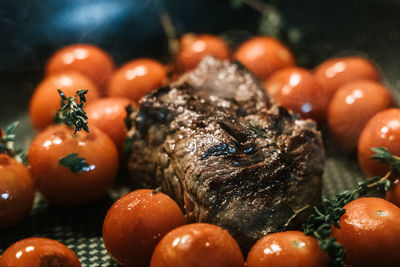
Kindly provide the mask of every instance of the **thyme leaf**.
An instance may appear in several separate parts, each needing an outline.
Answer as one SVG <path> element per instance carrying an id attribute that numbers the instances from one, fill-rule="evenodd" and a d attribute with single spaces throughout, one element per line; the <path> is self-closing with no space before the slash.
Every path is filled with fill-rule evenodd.
<path id="1" fill-rule="evenodd" d="M 332 225 L 337 228 L 340 228 L 340 218 L 345 212 L 344 206 L 350 202 L 366 194 L 373 189 L 383 191 L 387 191 L 390 186 L 390 182 L 389 177 L 393 174 L 391 173 L 398 175 L 400 170 L 400 158 L 391 154 L 386 148 L 379 147 L 371 149 L 376 153 L 371 158 L 376 159 L 381 162 L 388 163 L 390 167 L 390 171 L 383 177 L 377 176 L 371 178 L 365 181 L 359 182 L 355 189 L 351 190 L 347 190 L 341 193 L 337 194 L 333 200 L 324 199 L 320 208 L 314 207 L 314 211 L 303 225 L 303 229 L 306 235 L 314 236 L 318 241 L 321 249 L 327 251 L 330 258 L 329 265 L 335 267 L 342 267 L 347 266 L 344 262 L 346 253 L 342 245 L 333 237 L 331 237 Z"/>
<path id="2" fill-rule="evenodd" d="M 26 157 L 23 152 L 23 150 L 17 147 L 15 143 L 16 134 L 15 133 L 16 130 L 19 125 L 19 121 L 16 121 L 5 127 L 4 131 L 0 129 L 0 153 L 8 154 L 9 155 L 13 157 L 18 161 L 25 164 L 26 162 Z"/>
<path id="3" fill-rule="evenodd" d="M 89 132 L 88 123 L 86 113 L 83 109 L 85 102 L 86 104 L 86 99 L 85 95 L 89 90 L 80 90 L 76 92 L 76 95 L 67 98 L 63 92 L 58 89 L 58 92 L 61 98 L 61 108 L 56 114 L 54 119 L 55 123 L 63 123 L 67 125 L 72 128 L 74 127 L 74 133 L 83 129 L 87 132 Z M 77 102 L 77 98 L 79 99 L 79 103 Z"/>
<path id="4" fill-rule="evenodd" d="M 92 170 L 91 166 L 86 162 L 84 158 L 79 158 L 77 153 L 72 153 L 64 157 L 59 160 L 59 164 L 63 166 L 67 167 L 74 173 L 88 172 L 88 171 Z"/>

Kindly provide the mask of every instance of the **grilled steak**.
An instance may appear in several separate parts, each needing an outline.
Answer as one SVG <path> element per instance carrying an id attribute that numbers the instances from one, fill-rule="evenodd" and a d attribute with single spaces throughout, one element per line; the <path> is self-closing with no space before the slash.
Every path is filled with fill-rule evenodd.
<path id="1" fill-rule="evenodd" d="M 249 72 L 232 63 L 224 62 L 208 57 L 202 61 L 198 68 L 186 74 L 178 81 L 143 98 L 140 109 L 131 116 L 132 128 L 128 134 L 132 145 L 128 168 L 132 181 L 138 185 L 151 188 L 162 187 L 162 191 L 173 197 L 186 213 L 190 221 L 213 223 L 227 229 L 235 238 L 245 252 L 259 239 L 268 233 L 296 228 L 307 217 L 313 206 L 319 203 L 321 196 L 321 176 L 323 171 L 324 153 L 320 134 L 317 130 L 313 121 L 299 119 L 297 115 L 273 103 L 264 92 L 262 84 Z"/>

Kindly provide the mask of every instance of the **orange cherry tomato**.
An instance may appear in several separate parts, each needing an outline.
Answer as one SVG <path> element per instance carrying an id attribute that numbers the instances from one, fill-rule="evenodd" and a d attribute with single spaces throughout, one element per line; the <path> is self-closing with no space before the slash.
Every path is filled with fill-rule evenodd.
<path id="1" fill-rule="evenodd" d="M 111 186 L 117 174 L 118 164 L 118 155 L 114 144 L 108 136 L 95 127 L 90 127 L 90 133 L 80 132 L 74 134 L 72 129 L 64 125 L 54 125 L 39 133 L 33 141 L 29 150 L 28 160 L 30 167 L 30 171 L 38 190 L 47 198 L 49 202 L 59 206 L 76 206 L 90 203 L 105 195 L 107 191 Z M 60 164 L 59 160 L 73 153 L 77 153 L 79 158 L 84 158 L 89 166 L 87 171 L 77 172 L 73 172 L 67 167 Z"/>
<path id="2" fill-rule="evenodd" d="M 132 104 L 132 101 L 130 99 L 118 97 L 109 97 L 97 99 L 90 103 L 86 108 L 86 114 L 90 125 L 94 125 L 105 133 L 112 139 L 118 150 L 121 157 L 122 155 L 127 131 L 126 130 L 126 126 L 124 121 L 127 116 L 125 107 Z"/>
<path id="3" fill-rule="evenodd" d="M 377 82 L 366 80 L 359 80 L 357 81 L 349 82 L 339 88 L 334 95 L 329 105 L 327 116 L 328 124 L 332 133 L 341 145 L 348 150 L 356 148 L 359 136 L 363 128 L 370 118 L 378 112 L 390 107 L 394 102 L 392 96 L 386 88 Z"/>
<path id="4" fill-rule="evenodd" d="M 210 55 L 216 58 L 223 60 L 229 59 L 230 53 L 229 48 L 227 44 L 224 40 L 217 36 L 208 34 L 202 34 L 198 35 L 194 34 L 185 34 L 180 41 L 180 49 L 176 57 L 176 62 L 179 72 L 183 72 L 189 70 L 194 69 L 205 56 Z"/>
<path id="5" fill-rule="evenodd" d="M 50 75 L 67 70 L 73 70 L 85 75 L 95 83 L 101 91 L 101 94 L 104 95 L 108 79 L 114 70 L 115 65 L 113 60 L 108 53 L 96 46 L 87 44 L 74 44 L 62 48 L 55 52 L 48 62 L 46 68 L 46 74 Z"/>
<path id="6" fill-rule="evenodd" d="M 24 165 L 14 159 L 6 154 L 0 153 L 0 228 L 12 226 L 18 223 L 28 216 L 32 208 L 34 196 L 34 187 L 32 179 L 29 172 Z"/>
<path id="7" fill-rule="evenodd" d="M 51 267 L 49 266 L 78 267 L 82 266 L 73 251 L 58 241 L 46 238 L 40 238 L 34 237 L 32 238 L 26 238 L 15 243 L 6 249 L 0 259 L 0 267 Z"/>
<path id="8" fill-rule="evenodd" d="M 61 99 L 57 89 L 62 90 L 66 96 L 74 95 L 79 90 L 88 90 L 86 96 L 88 104 L 93 100 L 99 97 L 99 93 L 97 88 L 93 83 L 93 82 L 81 74 L 73 71 L 65 71 L 67 72 L 59 73 L 46 77 L 36 88 L 30 101 L 29 111 L 30 117 L 34 127 L 38 130 L 41 130 L 54 123 L 54 117 L 60 106 Z"/>
<path id="9" fill-rule="evenodd" d="M 314 72 L 317 82 L 323 87 L 330 92 L 331 97 L 337 89 L 341 86 L 348 82 L 363 79 L 376 81 L 380 81 L 379 72 L 376 67 L 372 62 L 365 58 L 357 56 L 351 57 L 333 58 L 325 61 L 318 66 L 316 68 Z"/>
<path id="10" fill-rule="evenodd" d="M 304 118 L 311 118 L 319 122 L 321 122 L 325 120 L 326 111 L 329 99 L 329 97 L 324 89 L 319 86 L 311 72 L 305 69 L 297 67 L 288 67 L 277 71 L 264 83 L 265 89 L 270 96 L 279 104 L 299 114 Z"/>
<path id="11" fill-rule="evenodd" d="M 141 97 L 165 84 L 166 80 L 166 67 L 157 61 L 151 59 L 147 59 L 137 59 L 124 64 L 122 67 L 115 71 L 110 80 L 108 92 L 110 96 L 117 97 L 124 97 L 129 98 L 134 101 L 134 103 L 138 104 Z"/>
<path id="12" fill-rule="evenodd" d="M 400 207 L 400 179 L 396 179 L 391 185 L 390 189 L 386 192 L 386 196 L 385 199 L 390 202 L 394 204 L 399 207 Z"/>
<path id="13" fill-rule="evenodd" d="M 316 239 L 310 236 L 306 236 L 303 232 L 297 231 L 287 231 L 267 235 L 258 241 L 249 252 L 247 259 L 247 267 L 262 267 L 266 266 L 271 267 L 290 267 L 294 266 L 299 267 L 319 267 L 328 266 L 328 255 L 321 250 Z"/>
<path id="14" fill-rule="evenodd" d="M 234 54 L 234 58 L 240 62 L 262 80 L 266 79 L 275 71 L 283 68 L 295 65 L 295 60 L 290 50 L 278 40 L 270 37 L 261 36 L 257 36 L 243 43 Z"/>
<path id="15" fill-rule="evenodd" d="M 148 266 L 150 261 L 151 256 L 156 245 L 163 236 L 171 230 L 179 226 L 184 224 L 186 220 L 177 204 L 168 196 L 162 193 L 155 193 L 151 190 L 145 189 L 141 189 L 132 192 L 120 198 L 108 211 L 103 224 L 103 240 L 106 248 L 110 255 L 119 263 L 124 266 Z"/>
<path id="16" fill-rule="evenodd" d="M 386 163 L 381 163 L 374 159 L 369 158 L 375 153 L 371 151 L 371 148 L 376 147 L 385 147 L 394 155 L 400 155 L 400 109 L 396 108 L 387 109 L 380 112 L 373 116 L 364 127 L 360 135 L 358 142 L 358 161 L 361 168 L 367 176 L 383 176 L 389 171 L 389 167 Z"/>
<path id="17" fill-rule="evenodd" d="M 178 227 L 167 234 L 157 245 L 151 258 L 150 267 L 208 267 L 213 266 L 236 267 L 244 267 L 244 261 L 242 253 L 237 243 L 228 232 L 220 227 L 210 224 L 198 223 Z"/>
<path id="18" fill-rule="evenodd" d="M 382 266 L 389 267 L 394 267 L 399 266 L 400 260 L 400 209 L 388 201 L 378 198 L 361 198 L 351 202 L 343 207 L 346 211 L 340 220 L 340 229 L 333 227 L 332 236 L 336 237 L 338 242 L 342 244 L 346 252 L 345 263 L 355 267 L 378 267 Z"/>

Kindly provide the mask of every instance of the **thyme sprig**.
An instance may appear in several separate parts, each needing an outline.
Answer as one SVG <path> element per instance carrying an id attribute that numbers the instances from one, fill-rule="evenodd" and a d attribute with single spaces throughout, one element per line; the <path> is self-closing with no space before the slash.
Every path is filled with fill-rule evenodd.
<path id="1" fill-rule="evenodd" d="M 366 194 L 373 189 L 380 191 L 387 191 L 390 186 L 390 181 L 389 179 L 392 174 L 396 175 L 400 173 L 400 158 L 392 155 L 386 148 L 379 147 L 371 149 L 376 153 L 371 158 L 379 160 L 380 162 L 389 164 L 391 170 L 383 177 L 376 176 L 369 179 L 367 181 L 359 182 L 356 188 L 352 190 L 347 190 L 341 193 L 337 194 L 333 200 L 324 199 L 320 208 L 314 207 L 314 211 L 308 218 L 303 227 L 305 234 L 313 236 L 317 239 L 322 250 L 326 250 L 330 258 L 330 265 L 334 267 L 341 267 L 346 266 L 344 262 L 346 253 L 342 245 L 335 238 L 331 236 L 332 229 L 332 225 L 337 228 L 340 228 L 340 218 L 345 212 L 344 206 L 348 203 Z"/>
<path id="2" fill-rule="evenodd" d="M 87 132 L 89 132 L 88 123 L 86 113 L 83 109 L 86 99 L 85 95 L 89 90 L 80 90 L 76 92 L 76 95 L 67 98 L 63 92 L 58 89 L 58 92 L 61 98 L 61 108 L 56 114 L 54 119 L 55 123 L 63 123 L 74 129 L 74 133 L 83 129 Z M 78 104 L 77 98 L 80 100 Z"/>
<path id="3" fill-rule="evenodd" d="M 15 158 L 18 161 L 24 163 L 26 158 L 24 154 L 22 149 L 18 148 L 17 147 L 15 143 L 16 134 L 15 133 L 16 130 L 19 125 L 19 121 L 15 121 L 6 127 L 5 128 L 4 130 L 0 129 L 0 153 L 3 153 Z"/>
<path id="4" fill-rule="evenodd" d="M 86 162 L 84 158 L 79 158 L 77 153 L 72 153 L 64 157 L 59 160 L 59 164 L 63 166 L 67 167 L 72 171 L 70 172 L 76 173 L 87 172 L 91 170 L 91 166 Z"/>

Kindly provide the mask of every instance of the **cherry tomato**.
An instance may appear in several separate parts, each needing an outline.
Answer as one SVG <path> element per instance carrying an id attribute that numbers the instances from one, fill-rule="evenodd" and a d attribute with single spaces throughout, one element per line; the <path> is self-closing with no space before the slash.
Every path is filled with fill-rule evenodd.
<path id="1" fill-rule="evenodd" d="M 86 114 L 90 125 L 94 125 L 105 133 L 112 139 L 118 150 L 121 157 L 122 155 L 127 131 L 126 130 L 126 126 L 124 121 L 127 116 L 126 109 L 125 111 L 126 106 L 133 104 L 130 99 L 117 97 L 108 97 L 106 98 L 97 99 L 90 103 L 86 108 Z"/>
<path id="2" fill-rule="evenodd" d="M 217 226 L 203 223 L 195 223 L 178 227 L 167 234 L 158 244 L 155 249 L 151 259 L 150 267 L 208 267 L 213 266 L 236 267 L 244 267 L 244 261 L 242 253 L 237 243 L 227 231 Z"/>
<path id="3" fill-rule="evenodd" d="M 41 130 L 50 125 L 53 124 L 55 114 L 60 107 L 60 103 L 61 99 L 57 89 L 62 90 L 66 96 L 74 95 L 77 91 L 83 89 L 88 90 L 86 96 L 88 104 L 93 100 L 99 97 L 99 93 L 97 87 L 87 78 L 81 74 L 73 71 L 65 71 L 67 72 L 60 73 L 46 77 L 36 88 L 30 101 L 29 112 L 32 123 L 37 130 Z"/>
<path id="4" fill-rule="evenodd" d="M 247 267 L 261 267 L 265 266 L 272 267 L 290 267 L 294 266 L 299 267 L 319 267 L 328 266 L 328 255 L 320 249 L 317 240 L 310 236 L 306 236 L 303 232 L 297 231 L 287 231 L 267 235 L 258 241 L 249 252 L 247 259 Z"/>
<path id="5" fill-rule="evenodd" d="M 383 266 L 388 267 L 392 267 L 399 266 L 400 260 L 400 209 L 388 201 L 378 198 L 361 198 L 351 202 L 343 207 L 346 211 L 340 220 L 340 229 L 333 227 L 332 235 L 342 244 L 346 252 L 345 263 L 355 267 L 362 267 L 366 266 L 373 267 Z"/>
<path id="6" fill-rule="evenodd" d="M 80 267 L 81 265 L 77 257 L 73 251 L 58 241 L 46 238 L 40 238 L 35 237 L 31 238 L 26 238 L 15 243 L 5 250 L 0 259 L 0 267 L 49 267 L 53 266 L 74 267 Z"/>
<path id="7" fill-rule="evenodd" d="M 156 245 L 163 236 L 171 230 L 179 226 L 184 224 L 186 220 L 177 204 L 168 196 L 162 193 L 155 193 L 151 190 L 145 189 L 134 191 L 120 198 L 109 210 L 105 218 L 103 228 L 103 239 L 106 249 L 117 262 L 124 266 L 148 266 L 151 256 Z"/>
<path id="8" fill-rule="evenodd" d="M 349 82 L 339 88 L 334 95 L 329 105 L 327 119 L 331 131 L 339 143 L 346 149 L 351 150 L 355 148 L 360 134 L 363 128 L 370 118 L 378 112 L 390 107 L 394 102 L 392 97 L 388 90 L 380 84 L 376 82 L 367 80 L 359 80 L 357 81 Z"/>
<path id="9" fill-rule="evenodd" d="M 362 57 L 356 56 L 351 57 L 333 58 L 325 61 L 318 66 L 316 68 L 314 72 L 317 82 L 323 87 L 330 92 L 331 97 L 337 89 L 341 86 L 348 82 L 363 79 L 376 81 L 380 81 L 379 72 L 373 63 L 367 59 Z"/>
<path id="10" fill-rule="evenodd" d="M 109 95 L 114 97 L 124 97 L 129 98 L 134 101 L 134 103 L 138 104 L 141 97 L 150 92 L 165 84 L 166 80 L 166 67 L 160 63 L 152 59 L 143 58 L 134 60 L 127 63 L 117 70 L 115 71 L 110 80 L 109 89 Z"/>
<path id="11" fill-rule="evenodd" d="M 400 180 L 398 179 L 396 179 L 392 184 L 390 188 L 386 193 L 386 195 L 385 199 L 390 202 L 394 204 L 399 207 L 400 207 L 400 188 L 399 183 L 400 185 Z"/>
<path id="12" fill-rule="evenodd" d="M 39 133 L 33 141 L 29 150 L 28 160 L 30 167 L 30 171 L 38 190 L 52 203 L 59 206 L 76 206 L 90 203 L 105 195 L 107 191 L 112 185 L 117 173 L 118 165 L 118 155 L 114 144 L 108 136 L 95 127 L 90 127 L 90 133 L 80 132 L 74 134 L 72 129 L 64 125 L 54 125 Z M 84 158 L 88 165 L 87 171 L 77 172 L 73 172 L 67 167 L 60 164 L 59 160 L 73 153 L 77 153 L 79 158 Z"/>
<path id="13" fill-rule="evenodd" d="M 240 62 L 262 80 L 266 79 L 274 72 L 285 67 L 292 66 L 295 64 L 295 60 L 290 50 L 278 40 L 270 37 L 261 36 L 257 36 L 243 43 L 234 54 L 234 58 Z"/>
<path id="14" fill-rule="evenodd" d="M 329 99 L 326 91 L 322 88 L 319 85 L 315 80 L 313 75 L 308 70 L 297 67 L 288 67 L 277 71 L 266 81 L 264 85 L 267 92 L 277 103 L 299 114 L 304 118 L 311 118 L 321 123 L 325 118 L 326 111 Z"/>
<path id="15" fill-rule="evenodd" d="M 371 148 L 376 147 L 385 147 L 394 155 L 400 155 L 400 109 L 394 108 L 391 109 L 383 110 L 372 117 L 365 126 L 362 131 L 358 143 L 358 161 L 361 168 L 367 176 L 383 176 L 389 171 L 389 167 L 386 163 L 381 163 L 374 159 L 369 158 L 375 153 L 371 151 Z"/>
<path id="16" fill-rule="evenodd" d="M 67 70 L 71 70 L 79 72 L 83 74 L 93 81 L 98 87 L 103 95 L 105 94 L 106 84 L 115 67 L 113 60 L 105 51 L 96 46 L 87 44 L 74 44 L 62 48 L 55 52 L 48 62 L 46 68 L 47 75 L 50 75 Z"/>
<path id="17" fill-rule="evenodd" d="M 230 53 L 229 48 L 225 41 L 219 37 L 214 35 L 206 34 L 194 35 L 196 34 L 185 34 L 180 41 L 180 50 L 176 57 L 176 62 L 179 72 L 183 72 L 189 70 L 194 69 L 205 56 L 210 55 L 216 58 L 223 60 L 229 59 Z"/>
<path id="18" fill-rule="evenodd" d="M 12 226 L 18 223 L 28 216 L 32 208 L 34 193 L 34 187 L 32 179 L 29 172 L 24 165 L 14 159 L 6 154 L 0 153 L 0 228 Z"/>

